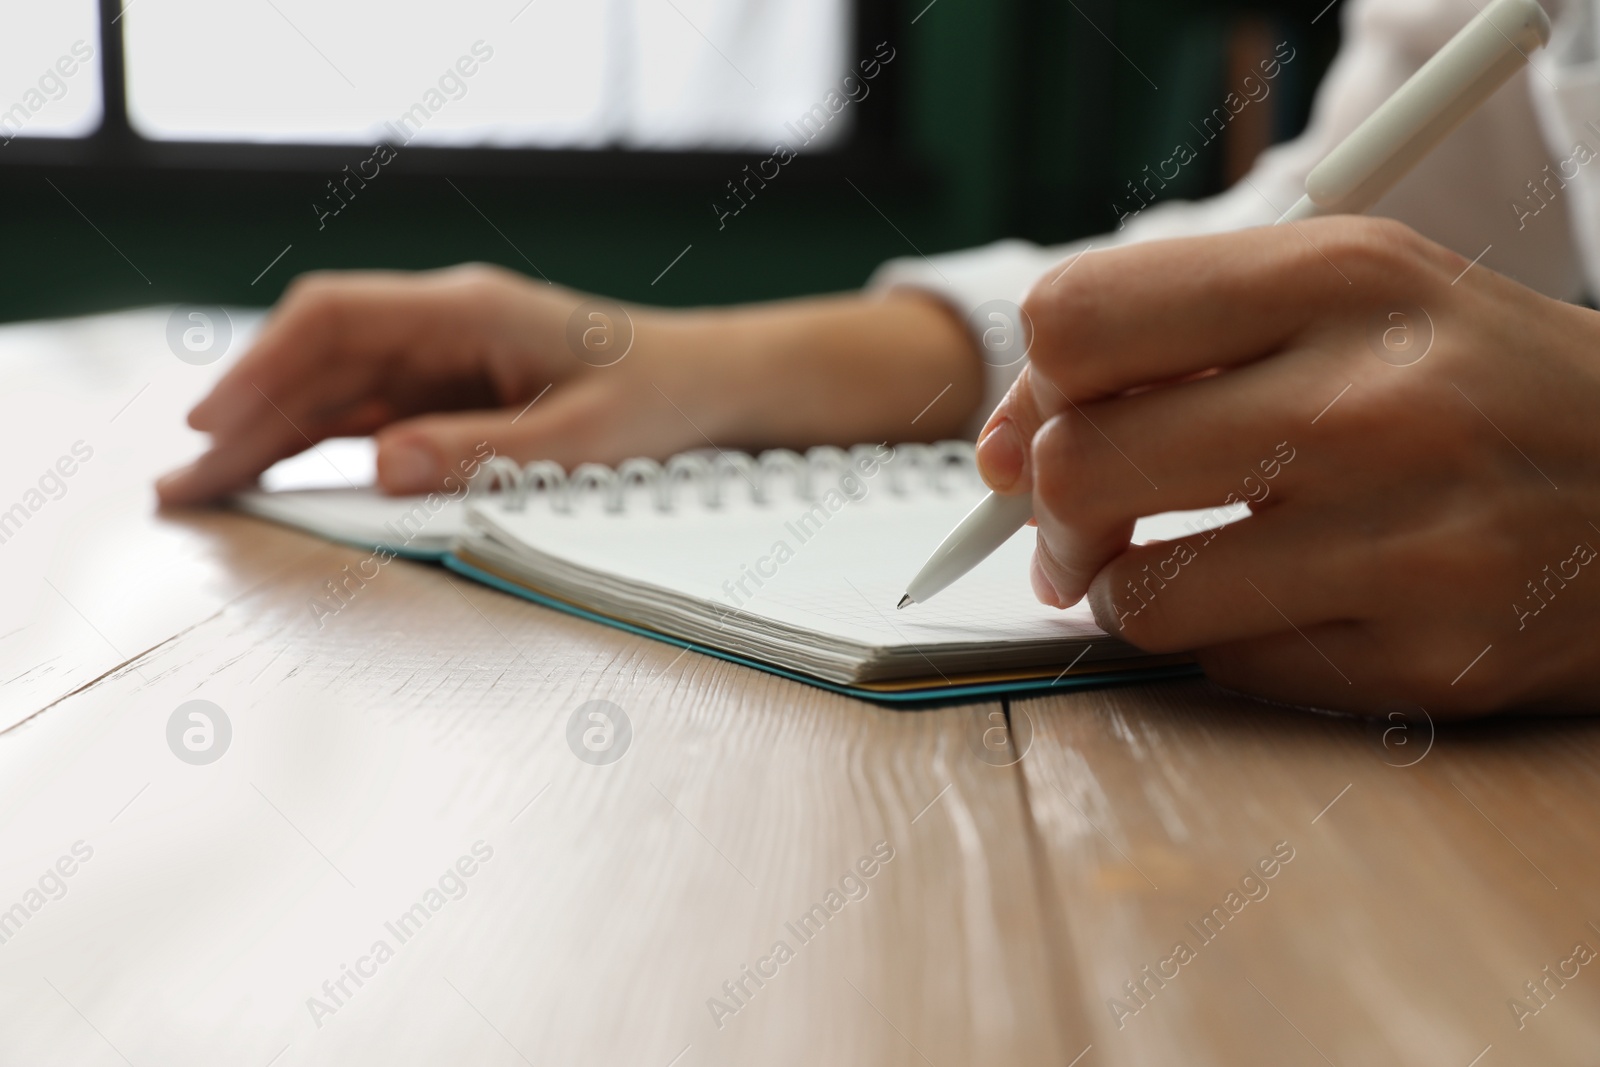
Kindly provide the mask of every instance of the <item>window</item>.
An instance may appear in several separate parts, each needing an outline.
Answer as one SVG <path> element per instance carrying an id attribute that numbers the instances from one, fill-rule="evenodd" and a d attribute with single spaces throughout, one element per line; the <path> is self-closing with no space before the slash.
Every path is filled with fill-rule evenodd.
<path id="1" fill-rule="evenodd" d="M 0 144 L 17 137 L 83 137 L 98 127 L 103 113 L 96 0 L 52 0 L 48 3 L 9 4 L 0 36 L 0 113 Z"/>
<path id="2" fill-rule="evenodd" d="M 824 99 L 858 58 L 851 0 L 353 0 L 124 0 L 122 8 L 92 0 L 52 0 L 13 6 L 0 20 L 0 70 L 14 72 L 4 89 L 19 105 L 0 117 L 0 137 L 83 137 L 97 128 L 103 111 L 98 21 L 111 14 L 110 41 L 121 49 L 125 103 L 113 92 L 111 124 L 146 142 L 194 145 L 351 145 L 400 140 L 434 148 L 591 149 L 612 148 L 693 151 L 769 150 L 792 123 Z M 847 133 L 853 116 L 848 109 L 809 148 L 838 144 Z M 75 74 L 58 74 L 57 58 L 77 55 Z"/>

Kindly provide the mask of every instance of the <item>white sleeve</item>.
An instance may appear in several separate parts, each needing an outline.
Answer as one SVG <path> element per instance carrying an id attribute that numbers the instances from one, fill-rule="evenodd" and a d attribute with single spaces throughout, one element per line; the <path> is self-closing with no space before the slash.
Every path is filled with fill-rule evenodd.
<path id="1" fill-rule="evenodd" d="M 1068 245 L 1044 247 L 1013 239 L 953 254 L 895 259 L 880 266 L 867 284 L 870 291 L 909 286 L 942 297 L 966 320 L 980 304 L 995 299 L 1018 301 L 1034 281 L 1066 257 L 1087 248 L 1102 249 L 1128 243 L 1210 233 L 1272 223 L 1302 195 L 1306 174 L 1474 15 L 1476 6 L 1459 0 L 1354 0 L 1344 11 L 1344 45 L 1317 92 L 1309 124 L 1300 137 L 1264 152 L 1245 179 L 1217 197 L 1195 202 L 1169 201 L 1141 211 L 1132 192 L 1107 212 L 1113 218 L 1134 210 L 1117 230 Z M 1581 295 L 1583 284 L 1564 199 L 1550 204 L 1534 225 L 1520 218 L 1511 201 L 1553 158 L 1542 137 L 1528 83 L 1542 71 L 1520 73 L 1378 203 L 1371 213 L 1400 219 L 1433 240 L 1546 293 L 1565 300 Z M 1020 370 L 1019 365 L 986 368 L 986 398 L 970 431 L 975 434 Z M 1199 137 L 1130 179 L 1146 183 L 1185 156 L 1207 152 L 1207 141 Z M 1238 93 L 1219 114 L 1242 112 Z M 1596 0 L 1570 0 L 1566 7 L 1589 7 Z M 1215 137 L 1216 122 L 1204 126 Z"/>
<path id="2" fill-rule="evenodd" d="M 1510 209 L 1519 222 L 1519 235 L 1545 235 L 1563 226 L 1571 227 L 1582 260 L 1590 298 L 1600 297 L 1600 164 L 1600 20 L 1600 0 L 1571 0 L 1563 6 L 1550 47 L 1535 58 L 1538 69 L 1531 85 L 1536 109 L 1555 158 L 1547 169 L 1531 169 L 1512 193 Z"/>

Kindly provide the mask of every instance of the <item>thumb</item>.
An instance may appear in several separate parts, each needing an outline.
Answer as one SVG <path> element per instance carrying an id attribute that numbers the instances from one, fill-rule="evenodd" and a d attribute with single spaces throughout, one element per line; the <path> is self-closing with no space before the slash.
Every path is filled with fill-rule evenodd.
<path id="1" fill-rule="evenodd" d="M 1040 383 L 1044 381 L 1030 363 L 1025 365 L 980 434 L 976 451 L 978 469 L 986 484 L 996 492 L 1009 494 L 1027 492 L 1032 485 L 1031 446 L 1034 437 L 1046 420 L 1057 412 L 1053 406 L 1040 400 L 1060 400 L 1052 395 L 1054 387 L 1044 382 L 1045 397 L 1041 397 Z"/>
<path id="2" fill-rule="evenodd" d="M 527 405 L 495 410 L 429 414 L 392 423 L 376 435 L 378 483 L 385 493 L 398 495 L 426 493 L 450 488 L 445 480 L 469 477 L 487 460 L 498 455 L 522 463 L 549 458 L 568 468 L 581 461 L 616 462 L 626 456 L 613 454 L 621 443 L 612 426 L 616 403 L 606 404 L 603 396 L 579 383 L 555 388 Z"/>
<path id="3" fill-rule="evenodd" d="M 470 477 L 487 460 L 501 455 L 521 463 L 550 458 L 565 463 L 564 453 L 571 453 L 573 433 L 584 431 L 590 405 L 577 389 L 552 389 L 547 397 L 533 398 L 535 402 L 499 410 L 428 414 L 390 424 L 378 433 L 378 484 L 384 492 L 400 496 L 452 488 L 444 480 Z"/>

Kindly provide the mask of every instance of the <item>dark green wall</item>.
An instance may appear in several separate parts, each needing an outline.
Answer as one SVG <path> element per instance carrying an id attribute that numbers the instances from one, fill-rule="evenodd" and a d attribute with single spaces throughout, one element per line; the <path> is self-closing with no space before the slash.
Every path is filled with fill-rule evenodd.
<path id="1" fill-rule="evenodd" d="M 896 13 L 897 85 L 865 106 L 892 108 L 899 165 L 792 166 L 721 231 L 710 205 L 738 170 L 657 176 L 650 156 L 630 157 L 613 175 L 576 178 L 417 174 L 393 164 L 320 233 L 310 205 L 332 173 L 140 172 L 12 165 L 0 149 L 0 195 L 7 206 L 0 266 L 0 319 L 32 318 L 159 302 L 269 304 L 294 274 L 313 268 L 423 268 L 485 259 L 584 289 L 670 304 L 735 301 L 854 287 L 885 257 L 958 248 L 1010 235 L 1055 241 L 1112 227 L 1112 203 L 1123 182 L 1169 152 L 1175 133 L 1216 105 L 1226 91 L 1223 46 L 1241 10 L 1234 5 L 1163 0 L 935 0 L 916 0 Z M 1256 5 L 1304 55 L 1279 85 L 1285 131 L 1295 128 L 1335 42 L 1336 10 L 1311 25 L 1319 3 Z M 1211 149 L 1168 193 L 1201 196 L 1219 184 L 1219 153 Z M 286 245 L 293 247 L 259 283 L 250 283 Z M 690 244 L 692 249 L 654 286 L 651 281 Z M 353 147 L 351 165 L 370 153 Z"/>

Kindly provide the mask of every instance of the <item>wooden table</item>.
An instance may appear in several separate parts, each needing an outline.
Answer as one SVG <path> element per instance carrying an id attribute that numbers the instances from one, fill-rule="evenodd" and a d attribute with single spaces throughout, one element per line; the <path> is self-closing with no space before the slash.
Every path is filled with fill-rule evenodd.
<path id="1" fill-rule="evenodd" d="M 1600 734 L 1592 721 L 1517 721 L 1395 731 L 1251 703 L 1196 680 L 933 711 L 892 712 L 546 611 L 417 564 L 392 561 L 336 617 L 318 620 L 309 601 L 361 553 L 226 512 L 155 515 L 148 480 L 196 449 L 180 415 L 217 372 L 180 363 L 165 349 L 165 310 L 0 330 L 0 415 L 6 427 L 4 510 L 80 439 L 94 454 L 0 546 L 0 910 L 0 1064 L 699 1064 L 1476 1065 L 1600 1063 L 1600 961 L 1580 962 L 1600 946 Z M 625 708 L 635 734 L 623 758 L 604 766 L 579 761 L 565 740 L 572 709 L 596 698 Z M 233 734 L 220 760 L 191 766 L 168 748 L 168 724 L 178 706 L 199 698 L 224 710 Z M 972 739 L 1009 720 L 999 757 Z"/>

